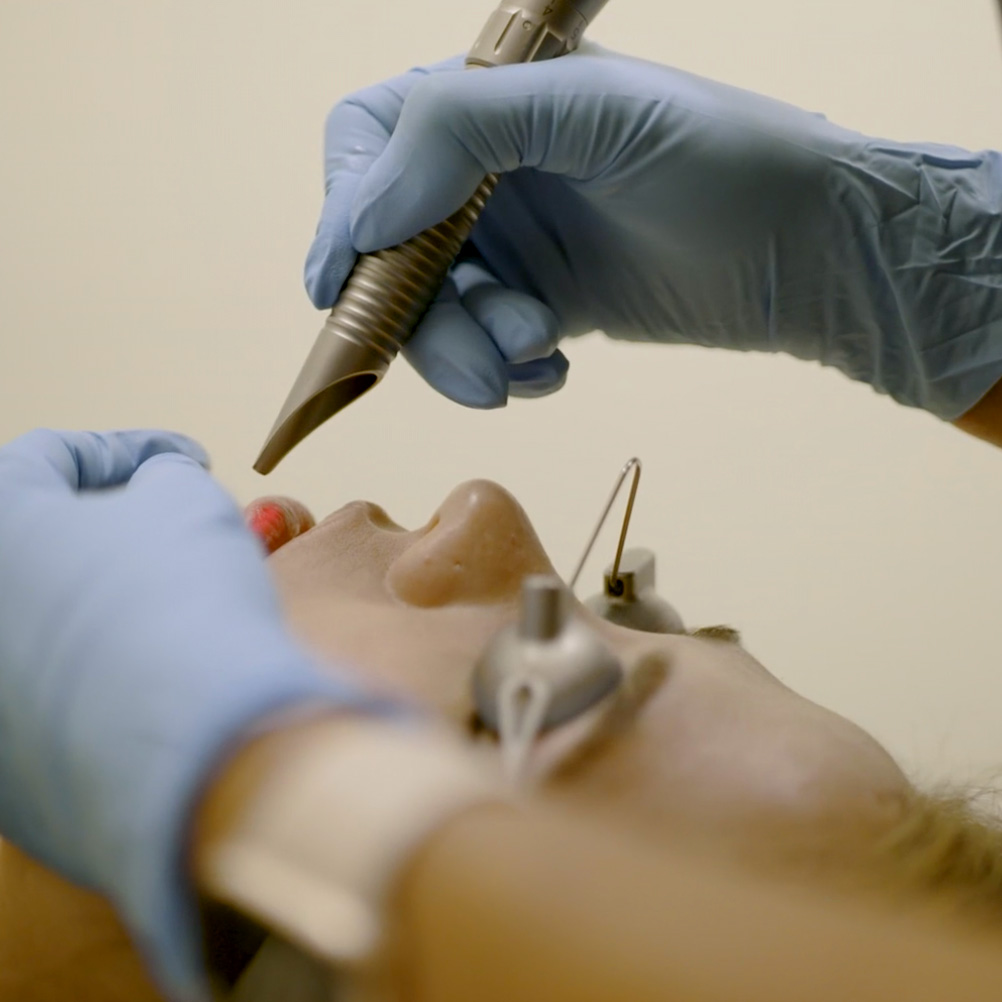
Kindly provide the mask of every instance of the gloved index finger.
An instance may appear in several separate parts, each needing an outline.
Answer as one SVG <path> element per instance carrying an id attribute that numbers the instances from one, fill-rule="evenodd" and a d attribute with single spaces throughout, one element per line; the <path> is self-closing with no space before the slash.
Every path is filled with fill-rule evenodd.
<path id="1" fill-rule="evenodd" d="M 372 252 L 404 241 L 424 229 L 442 221 L 461 207 L 488 173 L 504 173 L 524 166 L 578 180 L 596 177 L 616 163 L 630 139 L 635 115 L 615 115 L 616 102 L 632 102 L 632 107 L 656 105 L 658 93 L 635 95 L 636 85 L 609 72 L 607 55 L 591 47 L 588 54 L 572 53 L 562 58 L 453 74 L 434 74 L 414 82 L 400 111 L 391 138 L 360 184 L 352 207 L 351 238 L 359 252 Z"/>
<path id="2" fill-rule="evenodd" d="M 349 217 L 358 187 L 372 163 L 379 157 L 393 133 L 407 95 L 416 83 L 431 74 L 462 68 L 462 57 L 457 57 L 430 67 L 415 69 L 385 82 L 364 89 L 339 102 L 328 116 L 325 128 L 325 197 L 315 237 L 307 256 L 304 272 L 305 286 L 312 302 L 319 309 L 329 308 L 335 300 L 354 263 L 356 254 L 350 238 Z"/>
<path id="3" fill-rule="evenodd" d="M 199 444 L 186 436 L 161 430 L 130 430 L 101 433 L 96 432 L 37 429 L 0 448 L 0 495 L 12 491 L 20 492 L 26 489 L 64 490 L 75 491 L 109 488 L 126 483 L 141 464 L 153 456 L 165 453 L 181 453 L 207 467 L 209 457 Z"/>
<path id="4" fill-rule="evenodd" d="M 325 182 L 328 190 L 333 177 L 344 168 L 362 174 L 384 148 L 395 128 L 403 105 L 412 87 L 427 76 L 463 68 L 463 57 L 458 56 L 427 67 L 419 67 L 379 84 L 364 88 L 342 100 L 332 109 L 326 121 L 324 141 L 325 163 Z"/>

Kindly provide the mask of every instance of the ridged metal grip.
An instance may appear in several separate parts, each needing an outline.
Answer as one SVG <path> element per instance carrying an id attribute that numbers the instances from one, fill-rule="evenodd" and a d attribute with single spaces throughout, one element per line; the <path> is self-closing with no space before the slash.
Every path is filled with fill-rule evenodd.
<path id="1" fill-rule="evenodd" d="M 390 249 L 359 256 L 253 467 L 266 474 L 300 441 L 322 423 L 376 384 L 417 326 L 441 288 L 456 257 L 471 232 L 497 182 L 497 175 L 488 175 L 467 203 L 447 220 Z M 576 48 L 590 19 L 603 7 L 606 0 L 502 0 L 467 56 L 467 68 L 491 67 L 554 58 Z"/>
<path id="2" fill-rule="evenodd" d="M 385 356 L 388 364 L 407 341 L 445 281 L 453 262 L 470 234 L 498 180 L 492 173 L 481 182 L 473 196 L 454 215 L 401 244 L 382 251 L 360 255 L 325 325 L 328 331 L 369 346 Z M 576 48 L 588 23 L 572 3 L 558 0 L 529 0 L 523 3 L 502 2 L 492 15 L 466 58 L 467 69 L 524 63 L 556 57 Z"/>
<path id="3" fill-rule="evenodd" d="M 487 175 L 468 202 L 451 217 L 400 245 L 376 253 L 360 255 L 325 326 L 329 331 L 371 346 L 386 357 L 387 365 L 406 342 L 441 288 L 462 245 L 466 241 L 497 182 L 497 175 Z M 522 2 L 502 2 L 490 18 L 465 59 L 467 68 L 484 68 L 537 61 L 557 57 L 576 48 L 588 23 L 575 4 L 566 0 L 526 0 Z"/>
<path id="4" fill-rule="evenodd" d="M 497 183 L 497 175 L 490 174 L 483 180 L 472 197 L 452 216 L 401 244 L 384 250 L 360 256 L 325 324 L 325 330 L 372 349 L 384 357 L 388 365 L 413 332 L 417 324 L 441 288 L 460 249 L 468 238 L 488 198 Z"/>

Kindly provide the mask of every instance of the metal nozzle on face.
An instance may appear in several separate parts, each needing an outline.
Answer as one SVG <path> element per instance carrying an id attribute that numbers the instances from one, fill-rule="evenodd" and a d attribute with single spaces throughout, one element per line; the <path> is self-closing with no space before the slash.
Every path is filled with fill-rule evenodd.
<path id="1" fill-rule="evenodd" d="M 498 180 L 489 174 L 468 202 L 455 215 L 400 245 L 359 258 L 302 369 L 253 467 L 262 474 L 269 473 L 295 445 L 328 419 L 374 386 L 384 375 L 395 355 L 409 338 L 446 280 L 449 270 Z M 576 48 L 589 21 L 598 13 L 607 0 L 501 0 L 467 58 L 468 67 L 487 67 L 557 57 Z"/>

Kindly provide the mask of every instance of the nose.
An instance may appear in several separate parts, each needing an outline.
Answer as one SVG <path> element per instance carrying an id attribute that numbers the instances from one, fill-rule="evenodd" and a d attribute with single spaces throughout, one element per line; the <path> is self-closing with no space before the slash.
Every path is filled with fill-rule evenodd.
<path id="1" fill-rule="evenodd" d="M 418 539 L 392 563 L 386 581 L 395 595 L 409 605 L 431 607 L 462 603 L 496 603 L 517 599 L 522 579 L 528 574 L 553 573 L 553 569 L 524 510 L 510 493 L 495 483 L 484 480 L 474 480 L 461 485 L 448 496 Z"/>

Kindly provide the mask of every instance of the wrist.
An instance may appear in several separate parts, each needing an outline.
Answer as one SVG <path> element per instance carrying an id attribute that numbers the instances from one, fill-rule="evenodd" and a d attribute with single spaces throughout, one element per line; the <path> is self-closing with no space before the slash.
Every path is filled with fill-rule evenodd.
<path id="1" fill-rule="evenodd" d="M 921 407 L 946 420 L 956 420 L 983 398 L 1002 375 L 1002 287 L 993 279 L 1002 269 L 1002 155 L 991 152 L 976 153 L 937 144 L 901 144 L 872 141 L 865 147 L 871 166 L 868 186 L 875 204 L 874 251 L 882 266 L 873 295 L 877 303 L 883 298 L 890 321 L 883 324 L 884 335 L 876 371 L 883 373 L 886 385 L 875 385 L 907 405 Z"/>

